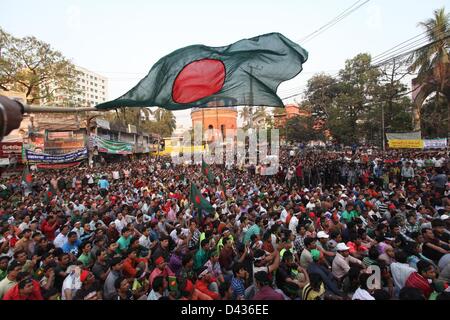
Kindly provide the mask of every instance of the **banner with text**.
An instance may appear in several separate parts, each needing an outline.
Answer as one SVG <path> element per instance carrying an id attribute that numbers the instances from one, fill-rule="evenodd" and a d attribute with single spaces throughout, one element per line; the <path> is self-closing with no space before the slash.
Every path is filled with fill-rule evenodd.
<path id="1" fill-rule="evenodd" d="M 388 141 L 393 140 L 422 140 L 421 131 L 416 131 L 418 132 L 397 133 L 386 133 L 386 137 Z"/>
<path id="2" fill-rule="evenodd" d="M 424 142 L 424 148 L 427 149 L 443 149 L 447 148 L 447 139 L 445 138 L 439 138 L 437 139 L 425 139 Z"/>
<path id="3" fill-rule="evenodd" d="M 37 168 L 40 169 L 64 169 L 68 168 L 75 167 L 79 166 L 81 163 L 79 160 L 78 162 L 68 163 L 51 163 L 47 164 L 47 163 L 36 164 Z"/>
<path id="4" fill-rule="evenodd" d="M 25 157 L 29 163 L 69 163 L 78 161 L 83 160 L 87 158 L 88 154 L 87 148 L 83 148 L 83 149 L 73 152 L 65 154 L 55 155 L 44 154 L 40 153 L 36 153 L 30 150 L 25 150 Z"/>
<path id="5" fill-rule="evenodd" d="M 393 139 L 388 141 L 389 148 L 400 149 L 423 149 L 424 145 L 424 144 L 423 140 L 401 140 Z"/>
<path id="6" fill-rule="evenodd" d="M 4 158 L 9 159 L 15 158 L 17 163 L 22 163 L 22 142 L 5 142 L 1 143 L 0 141 L 0 158 Z"/>
<path id="7" fill-rule="evenodd" d="M 132 154 L 133 150 L 133 148 L 132 144 L 124 142 L 117 141 L 107 140 L 96 135 L 91 135 L 90 138 L 92 147 L 97 147 L 99 152 L 107 153 L 112 154 Z"/>

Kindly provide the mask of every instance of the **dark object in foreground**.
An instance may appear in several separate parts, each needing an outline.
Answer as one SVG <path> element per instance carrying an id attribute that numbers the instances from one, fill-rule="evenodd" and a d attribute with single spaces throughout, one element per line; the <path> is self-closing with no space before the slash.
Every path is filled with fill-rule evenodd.
<path id="1" fill-rule="evenodd" d="M 20 102 L 10 99 L 4 96 L 0 96 L 0 141 L 13 130 L 19 128 L 21 122 L 23 118 L 24 107 Z"/>

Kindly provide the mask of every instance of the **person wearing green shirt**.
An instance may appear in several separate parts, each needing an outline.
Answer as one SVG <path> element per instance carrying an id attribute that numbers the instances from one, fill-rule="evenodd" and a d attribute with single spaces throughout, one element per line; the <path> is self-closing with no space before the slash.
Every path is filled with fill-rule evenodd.
<path id="1" fill-rule="evenodd" d="M 347 204 L 346 209 L 342 214 L 342 219 L 344 219 L 346 223 L 348 223 L 355 219 L 359 217 L 358 211 L 354 210 L 353 204 Z"/>
<path id="2" fill-rule="evenodd" d="M 1 256 L 0 259 L 0 281 L 1 281 L 6 277 L 7 273 L 7 269 L 10 258 L 11 257 L 5 256 Z"/>
<path id="3" fill-rule="evenodd" d="M 194 259 L 194 271 L 198 270 L 208 261 L 209 257 L 209 241 L 208 239 L 204 239 L 201 241 L 201 245 L 199 249 L 195 254 Z"/>
<path id="4" fill-rule="evenodd" d="M 220 254 L 220 253 L 223 247 L 224 247 L 223 240 L 224 239 L 230 238 L 233 245 L 234 241 L 234 238 L 232 234 L 230 232 L 229 228 L 225 227 L 222 232 L 222 236 L 219 240 L 216 247 L 216 251 L 219 256 Z"/>
<path id="5" fill-rule="evenodd" d="M 118 244 L 117 253 L 122 253 L 127 251 L 130 245 L 131 239 L 131 231 L 126 227 L 125 226 L 122 230 L 122 235 L 117 241 Z"/>
<path id="6" fill-rule="evenodd" d="M 93 261 L 92 257 L 91 252 L 90 253 L 92 247 L 90 243 L 86 242 L 81 245 L 82 254 L 79 256 L 78 261 L 82 262 L 84 267 L 89 267 L 92 265 Z"/>
<path id="7" fill-rule="evenodd" d="M 261 232 L 262 223 L 262 219 L 259 217 L 257 217 L 253 226 L 250 227 L 245 234 L 243 240 L 244 244 L 250 243 L 249 242 L 250 240 L 252 235 L 254 235 L 254 234 L 259 236 Z"/>

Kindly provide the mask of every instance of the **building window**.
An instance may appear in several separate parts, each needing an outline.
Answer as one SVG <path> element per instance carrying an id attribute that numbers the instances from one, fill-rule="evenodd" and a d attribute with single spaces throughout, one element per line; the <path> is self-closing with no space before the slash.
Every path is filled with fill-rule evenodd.
<path id="1" fill-rule="evenodd" d="M 90 85 L 93 85 L 93 82 L 90 82 Z"/>
<path id="2" fill-rule="evenodd" d="M 95 96 L 95 99 L 98 99 L 98 96 Z"/>
<path id="3" fill-rule="evenodd" d="M 82 89 L 85 89 L 85 86 L 82 86 Z"/>
<path id="4" fill-rule="evenodd" d="M 97 83 L 95 83 L 95 87 L 97 87 Z"/>
<path id="5" fill-rule="evenodd" d="M 105 83 L 105 80 L 102 80 L 102 83 Z"/>
<path id="6" fill-rule="evenodd" d="M 92 95 L 89 97 L 93 98 L 95 96 Z"/>
<path id="7" fill-rule="evenodd" d="M 105 89 L 104 85 L 103 87 L 102 85 L 102 89 Z"/>
<path id="8" fill-rule="evenodd" d="M 85 83 L 85 80 L 84 79 L 80 80 L 83 82 L 81 83 Z"/>

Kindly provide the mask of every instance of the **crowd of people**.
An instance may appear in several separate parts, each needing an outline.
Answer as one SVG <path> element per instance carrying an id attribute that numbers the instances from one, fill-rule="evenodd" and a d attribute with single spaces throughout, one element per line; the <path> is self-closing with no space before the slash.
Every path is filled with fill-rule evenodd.
<path id="1" fill-rule="evenodd" d="M 297 152 L 281 149 L 279 169 L 276 175 L 260 175 L 264 167 L 250 166 L 227 168 L 221 165 L 210 165 L 213 181 L 203 174 L 200 165 L 175 165 L 167 158 L 125 159 L 121 161 L 54 171 L 32 171 L 32 179 L 13 177 L 0 180 L 0 299 L 7 300 L 264 300 L 429 300 L 448 300 L 450 296 L 450 209 L 448 176 L 450 163 L 446 152 L 375 152 L 371 154 L 301 150 Z M 213 210 L 204 210 L 190 197 L 191 183 L 196 185 Z"/>

